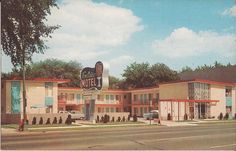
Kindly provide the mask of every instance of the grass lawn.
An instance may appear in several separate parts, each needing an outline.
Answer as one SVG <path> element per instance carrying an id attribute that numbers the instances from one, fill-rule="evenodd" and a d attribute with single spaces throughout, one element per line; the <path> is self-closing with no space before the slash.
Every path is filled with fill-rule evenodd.
<path id="1" fill-rule="evenodd" d="M 73 127 L 78 126 L 78 127 L 81 125 L 70 124 L 72 125 L 62 124 L 51 124 L 45 125 L 46 124 L 42 125 L 25 125 L 25 127 L 26 129 L 31 128 L 39 128 L 43 127 L 41 128 L 52 127 Z M 134 122 L 131 121 L 127 122 L 117 122 L 101 123 L 92 124 L 88 123 L 82 123 L 80 124 L 87 125 L 94 125 L 92 126 L 105 125 L 103 126 L 108 125 L 121 125 L 125 124 L 123 125 L 128 124 L 126 125 L 133 124 L 143 124 L 143 122 Z M 7 128 L 18 129 L 19 127 L 19 125 L 17 124 L 4 124 L 6 125 L 1 125 L 2 128 Z"/>
<path id="2" fill-rule="evenodd" d="M 78 126 L 79 128 L 79 125 L 74 125 L 60 124 L 50 124 L 48 125 L 25 125 L 25 127 L 26 129 L 30 128 L 34 128 L 49 127 L 63 127 Z M 18 129 L 19 127 L 19 125 L 17 124 L 8 124 L 4 125 L 1 125 L 2 128 L 7 128 Z"/>
<path id="3" fill-rule="evenodd" d="M 143 122 L 138 122 L 140 121 L 134 122 L 131 121 L 127 122 L 115 122 L 101 123 L 92 124 L 91 122 L 91 124 L 89 123 L 83 124 L 86 125 L 95 125 L 93 126 L 100 125 L 119 125 L 128 124 L 126 125 L 131 124 L 143 124 Z"/>

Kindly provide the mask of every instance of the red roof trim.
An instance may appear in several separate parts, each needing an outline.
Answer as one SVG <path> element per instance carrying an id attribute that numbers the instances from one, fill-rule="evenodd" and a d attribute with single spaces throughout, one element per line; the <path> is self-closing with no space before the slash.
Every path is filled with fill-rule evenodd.
<path id="1" fill-rule="evenodd" d="M 159 88 L 159 85 L 151 87 L 135 88 L 132 88 L 126 91 L 143 91 L 151 89 Z"/>
<path id="2" fill-rule="evenodd" d="M 195 100 L 181 99 L 161 99 L 158 101 L 163 102 L 198 102 L 196 103 L 202 102 L 206 102 L 204 103 L 209 102 L 218 102 L 221 100 Z"/>
<path id="3" fill-rule="evenodd" d="M 218 85 L 229 86 L 236 86 L 236 84 L 232 83 L 228 83 L 215 81 L 208 80 L 202 79 L 194 79 L 190 80 L 183 80 L 168 82 L 160 83 L 159 85 L 169 84 L 178 83 L 183 83 L 188 82 L 186 83 L 192 82 L 196 82 L 210 84 Z"/>
<path id="4" fill-rule="evenodd" d="M 191 81 L 196 82 L 211 84 L 217 85 L 230 86 L 236 86 L 236 84 L 230 83 L 221 82 L 208 80 L 202 79 L 195 79 Z"/>
<path id="5" fill-rule="evenodd" d="M 26 79 L 26 81 L 35 81 L 39 82 L 37 81 L 42 82 L 51 82 L 66 83 L 71 81 L 68 79 L 57 79 L 53 78 L 55 79 L 49 78 L 28 78 L 30 79 Z M 12 78 L 5 81 L 8 81 L 21 80 L 23 79 L 18 77 L 14 77 Z"/>
<path id="6" fill-rule="evenodd" d="M 128 92 L 124 90 L 119 89 L 121 90 L 117 89 L 109 89 L 107 90 L 102 90 L 102 92 L 109 93 L 110 92 L 123 93 Z M 83 91 L 84 90 L 79 87 L 58 87 L 59 90 L 79 90 Z"/>
<path id="7" fill-rule="evenodd" d="M 119 106 L 118 107 L 123 105 L 121 104 L 95 104 L 95 106 L 100 107 L 110 107 L 108 106 L 113 107 L 115 106 L 115 107 Z"/>
<path id="8" fill-rule="evenodd" d="M 58 90 L 65 90 L 63 89 L 70 90 L 83 90 L 81 88 L 77 87 L 58 87 Z"/>

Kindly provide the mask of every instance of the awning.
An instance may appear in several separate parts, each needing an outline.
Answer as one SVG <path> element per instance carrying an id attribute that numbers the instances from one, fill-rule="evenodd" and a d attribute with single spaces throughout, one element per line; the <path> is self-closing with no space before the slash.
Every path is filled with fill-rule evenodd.
<path id="1" fill-rule="evenodd" d="M 203 103 L 209 103 L 214 102 L 218 102 L 221 100 L 196 100 L 182 99 L 161 99 L 158 101 L 163 102 L 188 102 Z"/>

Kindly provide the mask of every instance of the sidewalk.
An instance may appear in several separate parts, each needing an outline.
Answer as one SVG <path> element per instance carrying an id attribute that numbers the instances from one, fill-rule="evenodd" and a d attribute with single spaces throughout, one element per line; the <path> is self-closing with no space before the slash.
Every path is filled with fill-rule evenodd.
<path id="1" fill-rule="evenodd" d="M 196 126 L 197 124 L 197 122 L 191 122 L 193 121 L 187 122 L 183 122 L 169 121 L 163 120 L 162 122 L 161 120 L 161 125 L 166 126 Z M 153 121 L 155 120 L 147 120 L 143 118 L 139 118 L 138 121 L 144 122 L 146 124 L 150 124 L 151 122 L 151 125 L 156 124 L 156 125 L 159 123 L 155 122 Z"/>
<path id="2" fill-rule="evenodd" d="M 198 125 L 197 122 L 181 122 L 167 121 L 161 121 L 161 124 L 167 126 L 197 126 Z"/>
<path id="3" fill-rule="evenodd" d="M 11 128 L 1 128 L 1 134 L 14 134 L 19 132 L 15 129 Z"/>

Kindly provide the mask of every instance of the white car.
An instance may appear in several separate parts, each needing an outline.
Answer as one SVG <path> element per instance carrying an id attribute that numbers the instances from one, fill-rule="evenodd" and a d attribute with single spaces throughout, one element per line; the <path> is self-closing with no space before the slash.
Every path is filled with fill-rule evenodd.
<path id="1" fill-rule="evenodd" d="M 70 114 L 72 119 L 75 120 L 81 120 L 85 118 L 85 115 L 82 113 L 78 111 L 73 110 L 68 113 Z"/>
<path id="2" fill-rule="evenodd" d="M 152 110 L 148 113 L 144 113 L 143 116 L 145 119 L 149 120 L 150 119 L 159 118 L 159 111 L 157 110 Z"/>
<path id="3" fill-rule="evenodd" d="M 65 113 L 63 114 L 67 113 L 68 115 L 68 111 L 58 111 L 58 113 Z"/>

